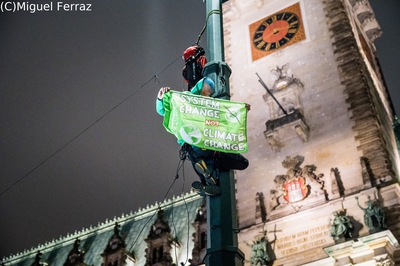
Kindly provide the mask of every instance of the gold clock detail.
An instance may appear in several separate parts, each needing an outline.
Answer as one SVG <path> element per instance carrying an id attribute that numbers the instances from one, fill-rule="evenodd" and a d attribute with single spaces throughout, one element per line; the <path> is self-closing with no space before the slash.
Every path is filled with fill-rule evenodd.
<path id="1" fill-rule="evenodd" d="M 299 3 L 298 3 L 258 21 L 250 25 L 251 42 L 252 50 L 252 55 L 253 61 L 270 54 L 277 50 L 295 43 L 301 40 L 305 39 L 304 29 L 302 23 Z"/>
<path id="2" fill-rule="evenodd" d="M 267 51 L 280 48 L 286 44 L 294 37 L 298 30 L 299 26 L 299 18 L 293 13 L 288 12 L 286 13 L 279 13 L 272 16 L 268 18 L 259 26 L 255 32 L 253 39 L 253 43 L 256 48 L 263 51 Z"/>

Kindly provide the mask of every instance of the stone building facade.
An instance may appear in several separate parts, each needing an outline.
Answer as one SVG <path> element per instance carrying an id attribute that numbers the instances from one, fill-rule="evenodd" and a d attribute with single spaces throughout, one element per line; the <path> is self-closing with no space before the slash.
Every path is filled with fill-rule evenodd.
<path id="1" fill-rule="evenodd" d="M 248 170 L 236 172 L 237 204 L 240 232 L 239 237 L 240 249 L 246 254 L 251 254 L 252 246 L 246 245 L 264 237 L 272 247 L 273 265 L 353 265 L 377 265 L 385 260 L 388 265 L 394 265 L 395 260 L 400 263 L 397 253 L 400 221 L 395 217 L 399 212 L 399 161 L 393 129 L 394 115 L 391 101 L 384 84 L 375 53 L 374 39 L 380 36 L 381 31 L 368 1 L 363 0 L 247 1 L 236 0 L 225 3 L 224 22 L 226 59 L 232 69 L 231 82 L 232 100 L 245 101 L 252 106 L 248 119 L 249 150 L 248 159 L 252 163 Z M 368 220 L 374 206 L 386 212 L 386 224 L 378 229 Z M 334 213 L 351 221 L 352 235 L 335 236 L 337 227 L 343 227 L 335 218 Z M 265 205 L 265 219 L 254 212 Z M 381 252 L 374 245 L 379 242 L 388 249 Z M 389 228 L 385 233 L 380 230 Z"/>
<path id="2" fill-rule="evenodd" d="M 399 155 L 393 128 L 395 120 L 392 104 L 383 80 L 375 52 L 374 41 L 382 32 L 367 0 L 231 0 L 223 3 L 225 58 L 232 71 L 230 79 L 232 100 L 246 102 L 252 106 L 248 116 L 249 169 L 235 172 L 238 222 L 239 226 L 239 247 L 245 254 L 245 265 L 400 265 L 400 219 Z M 176 265 L 201 265 L 206 251 L 206 209 L 203 198 L 194 194 L 188 194 L 79 232 L 3 259 L 5 265 Z"/>

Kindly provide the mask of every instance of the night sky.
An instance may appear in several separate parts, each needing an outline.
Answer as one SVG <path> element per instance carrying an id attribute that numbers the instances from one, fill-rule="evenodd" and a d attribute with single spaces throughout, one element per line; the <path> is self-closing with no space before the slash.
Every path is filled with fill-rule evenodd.
<path id="1" fill-rule="evenodd" d="M 0 259 L 67 234 L 131 212 L 163 200 L 190 190 L 190 184 L 197 179 L 188 161 L 167 195 L 168 189 L 175 180 L 179 147 L 174 136 L 166 132 L 162 125 L 162 118 L 155 111 L 155 98 L 160 86 L 169 86 L 176 90 L 185 90 L 186 86 L 181 75 L 183 51 L 196 41 L 206 19 L 206 7 L 202 0 L 125 0 L 79 1 L 92 4 L 90 12 L 55 11 L 39 12 L 20 11 L 15 13 L 0 13 L 0 198 L 1 225 L 0 230 Z M 384 33 L 376 42 L 382 67 L 396 110 L 400 115 L 400 103 L 396 77 L 400 55 L 400 42 L 398 36 L 400 2 L 396 0 L 370 0 Z M 199 44 L 206 48 L 206 35 Z M 50 3 L 50 1 L 29 1 L 36 3 Z"/>

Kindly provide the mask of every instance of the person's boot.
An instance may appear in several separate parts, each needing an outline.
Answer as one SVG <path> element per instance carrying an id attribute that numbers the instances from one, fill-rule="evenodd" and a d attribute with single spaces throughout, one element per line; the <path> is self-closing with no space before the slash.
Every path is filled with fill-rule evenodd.
<path id="1" fill-rule="evenodd" d="M 202 183 L 198 181 L 194 181 L 192 184 L 192 189 L 200 195 L 202 196 L 206 195 L 210 196 L 214 196 L 220 194 L 220 190 L 218 186 L 214 184 L 209 184 L 205 185 Z"/>
<path id="2" fill-rule="evenodd" d="M 204 177 L 208 185 L 218 185 L 217 182 L 217 177 L 213 177 L 212 174 L 213 174 L 213 170 L 212 167 L 208 166 L 205 162 L 204 160 L 200 160 L 195 164 L 195 168 L 197 172 L 201 173 Z"/>
<path id="3" fill-rule="evenodd" d="M 192 183 L 192 187 L 194 191 L 198 192 L 200 195 L 205 194 L 205 195 L 214 196 L 220 194 L 220 190 L 217 184 L 217 180 L 216 178 L 212 176 L 213 171 L 212 168 L 207 165 L 204 160 L 199 160 L 194 166 L 197 172 L 204 176 L 205 181 L 206 184 L 196 181 Z"/>

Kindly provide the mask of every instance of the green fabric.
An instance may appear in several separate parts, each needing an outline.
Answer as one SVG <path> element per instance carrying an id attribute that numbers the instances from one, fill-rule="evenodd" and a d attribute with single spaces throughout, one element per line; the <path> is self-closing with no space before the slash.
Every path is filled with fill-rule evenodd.
<path id="1" fill-rule="evenodd" d="M 204 82 L 204 78 L 202 79 L 196 83 L 196 84 L 190 91 L 190 93 L 197 95 L 201 95 L 202 87 Z"/>
<path id="2" fill-rule="evenodd" d="M 156 103 L 156 109 L 157 113 L 161 115 L 162 116 L 164 116 L 165 112 L 163 104 L 163 100 L 161 100 L 157 98 Z"/>
<path id="3" fill-rule="evenodd" d="M 191 89 L 190 93 L 193 94 L 197 95 L 201 95 L 202 87 L 204 82 L 204 78 L 202 79 L 196 83 L 196 85 Z M 165 112 L 163 104 L 163 100 L 161 100 L 157 98 L 156 103 L 156 110 L 159 115 L 164 116 Z M 186 92 L 184 93 L 189 93 L 187 92 Z"/>
<path id="4" fill-rule="evenodd" d="M 201 148 L 231 153 L 242 153 L 247 152 L 248 148 L 247 141 L 247 109 L 245 103 L 236 102 L 225 100 L 199 96 L 193 94 L 171 91 L 163 95 L 163 106 L 165 111 L 163 124 L 167 131 L 177 137 L 179 143 L 184 142 Z"/>

